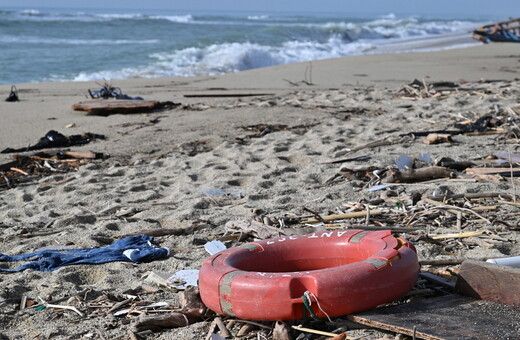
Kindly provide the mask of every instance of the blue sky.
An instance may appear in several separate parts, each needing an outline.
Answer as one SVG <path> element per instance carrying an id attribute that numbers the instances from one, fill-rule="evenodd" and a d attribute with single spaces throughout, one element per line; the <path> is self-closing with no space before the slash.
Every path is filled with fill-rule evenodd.
<path id="1" fill-rule="evenodd" d="M 90 0 L 86 1 L 62 0 L 0 0 L 0 6 L 7 7 L 46 8 L 50 7 L 116 9 L 157 9 L 180 10 L 215 10 L 260 11 L 306 12 L 359 13 L 376 14 L 383 13 L 430 15 L 449 15 L 469 17 L 520 17 L 520 0 L 371 0 L 128 0 L 122 1 Z"/>

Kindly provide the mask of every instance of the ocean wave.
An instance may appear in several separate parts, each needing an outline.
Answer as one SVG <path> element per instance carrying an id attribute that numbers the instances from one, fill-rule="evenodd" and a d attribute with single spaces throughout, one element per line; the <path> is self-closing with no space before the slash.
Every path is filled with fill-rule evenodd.
<path id="1" fill-rule="evenodd" d="M 434 21 L 422 22 L 413 17 L 398 19 L 392 17 L 386 18 L 387 17 L 362 23 L 342 22 L 332 22 L 322 25 L 322 28 L 327 31 L 342 36 L 344 40 L 353 41 L 364 39 L 393 39 L 444 34 L 471 29 L 477 25 L 473 22 L 461 21 Z"/>
<path id="2" fill-rule="evenodd" d="M 81 81 L 105 79 L 120 79 L 132 77 L 145 77 L 150 78 L 157 77 L 182 76 L 218 75 L 251 69 L 298 62 L 338 57 L 366 52 L 371 50 L 374 46 L 365 42 L 346 44 L 342 43 L 341 39 L 331 38 L 328 42 L 324 43 L 313 42 L 289 41 L 278 47 L 261 45 L 252 43 L 236 43 L 216 44 L 202 48 L 192 47 L 168 53 L 155 53 L 150 56 L 154 61 L 147 65 L 139 67 L 89 73 L 81 73 L 73 78 L 74 81 Z"/>
<path id="3" fill-rule="evenodd" d="M 51 38 L 45 38 L 29 36 L 0 36 L 0 43 L 6 43 L 10 44 L 17 43 L 27 44 L 44 45 L 124 45 L 147 44 L 154 44 L 159 42 L 159 40 L 152 39 L 148 40 L 135 40 L 117 39 L 113 40 L 105 39 L 73 39 Z"/>
<path id="4" fill-rule="evenodd" d="M 141 13 L 89 13 L 80 11 L 75 13 L 45 12 L 29 9 L 16 12 L 5 11 L 0 13 L 2 16 L 1 20 L 12 21 L 22 21 L 45 22 L 68 22 L 72 21 L 83 22 L 105 22 L 121 20 L 134 20 L 138 21 L 151 20 L 163 20 L 178 23 L 188 23 L 193 21 L 194 19 L 191 14 L 181 15 L 152 15 Z"/>
<path id="5" fill-rule="evenodd" d="M 269 16 L 267 15 L 254 15 L 250 16 L 247 16 L 247 19 L 250 20 L 268 20 L 269 18 Z"/>

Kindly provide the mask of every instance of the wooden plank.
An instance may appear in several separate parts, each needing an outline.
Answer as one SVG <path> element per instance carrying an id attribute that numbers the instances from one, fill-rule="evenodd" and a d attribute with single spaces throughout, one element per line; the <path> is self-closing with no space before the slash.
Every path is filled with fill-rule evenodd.
<path id="1" fill-rule="evenodd" d="M 510 176 L 512 172 L 514 177 L 520 175 L 520 168 L 513 168 L 504 167 L 500 168 L 469 168 L 464 171 L 468 174 L 480 175 L 478 174 L 499 174 L 503 176 Z"/>
<path id="2" fill-rule="evenodd" d="M 498 340 L 503 339 L 517 339 L 520 332 L 520 324 L 517 319 L 520 312 L 520 307 L 501 304 L 494 302 L 477 300 L 470 297 L 452 294 L 440 297 L 427 299 L 414 303 L 378 308 L 370 311 L 348 315 L 349 320 L 368 326 L 412 336 L 415 328 L 415 338 L 429 340 L 452 339 Z"/>
<path id="3" fill-rule="evenodd" d="M 419 276 L 422 278 L 434 283 L 438 284 L 442 286 L 451 290 L 455 288 L 456 283 L 434 274 L 427 272 L 420 272 Z"/>
<path id="4" fill-rule="evenodd" d="M 481 261 L 467 260 L 462 263 L 456 285 L 456 290 L 462 294 L 485 300 L 501 302 L 502 303 L 520 306 L 520 268 L 507 267 Z"/>
<path id="5" fill-rule="evenodd" d="M 92 114 L 106 114 L 125 113 L 148 112 L 158 107 L 160 101 L 141 100 L 107 99 L 99 99 L 95 100 L 89 100 L 72 105 L 72 109 L 78 111 L 85 111 Z"/>

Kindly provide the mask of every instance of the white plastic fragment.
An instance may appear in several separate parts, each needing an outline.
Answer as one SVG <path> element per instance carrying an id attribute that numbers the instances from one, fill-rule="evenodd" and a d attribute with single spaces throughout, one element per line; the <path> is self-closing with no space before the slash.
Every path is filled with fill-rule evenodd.
<path id="1" fill-rule="evenodd" d="M 170 305 L 166 302 L 157 302 L 152 304 L 144 306 L 137 306 L 134 308 L 133 309 L 131 308 L 120 310 L 114 313 L 113 315 L 116 316 L 120 316 L 125 315 L 132 311 L 133 310 L 140 310 L 152 308 L 164 307 L 168 307 Z"/>
<path id="2" fill-rule="evenodd" d="M 190 269 L 188 270 L 182 270 L 178 271 L 167 279 L 169 286 L 178 289 L 184 289 L 188 286 L 198 286 L 198 282 L 199 270 Z"/>
<path id="3" fill-rule="evenodd" d="M 516 257 L 500 258 L 492 259 L 488 259 L 486 262 L 505 266 L 514 267 L 520 268 L 520 256 L 514 256 Z"/>
<path id="4" fill-rule="evenodd" d="M 382 185 L 376 185 L 369 188 L 364 191 L 368 192 L 372 192 L 386 189 L 391 187 L 394 185 L 389 184 L 386 184 Z"/>
<path id="5" fill-rule="evenodd" d="M 217 253 L 226 249 L 228 249 L 226 247 L 221 241 L 215 240 L 216 241 L 207 242 L 204 246 L 205 250 L 211 255 L 213 255 Z"/>

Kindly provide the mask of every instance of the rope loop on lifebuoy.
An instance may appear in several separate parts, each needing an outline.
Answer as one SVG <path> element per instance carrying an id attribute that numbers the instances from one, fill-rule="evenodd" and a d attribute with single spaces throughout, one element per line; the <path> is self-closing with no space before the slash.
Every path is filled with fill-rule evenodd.
<path id="1" fill-rule="evenodd" d="M 322 320 L 322 318 L 318 318 L 314 312 L 312 308 L 312 301 L 311 297 L 315 299 L 317 305 L 321 312 L 325 315 L 329 322 L 333 322 L 332 321 L 329 315 L 325 312 L 321 306 L 320 307 L 319 301 L 315 294 L 309 291 L 306 291 L 302 297 L 303 304 L 305 308 L 309 313 L 309 314 L 313 319 L 318 320 Z"/>

